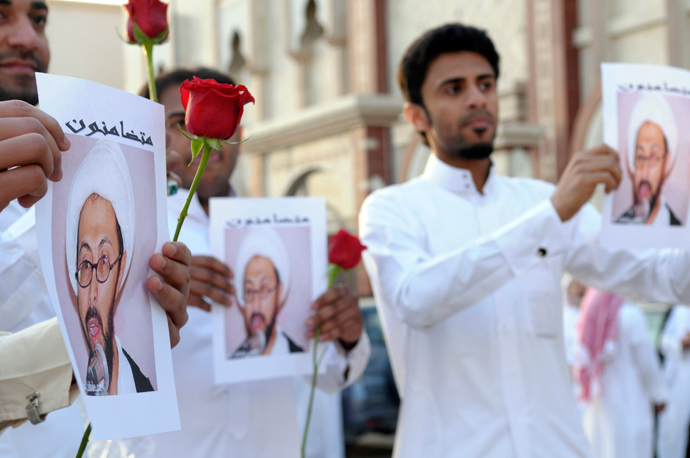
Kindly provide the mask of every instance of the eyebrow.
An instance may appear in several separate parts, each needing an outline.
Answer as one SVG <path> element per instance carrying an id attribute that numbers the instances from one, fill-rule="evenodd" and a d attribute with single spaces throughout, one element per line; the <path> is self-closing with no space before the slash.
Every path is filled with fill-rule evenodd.
<path id="1" fill-rule="evenodd" d="M 0 0 L 0 6 L 11 6 L 12 4 L 11 0 Z"/>
<path id="2" fill-rule="evenodd" d="M 31 9 L 34 10 L 41 10 L 48 11 L 48 7 L 47 4 L 41 1 L 35 1 L 31 3 Z M 7 1 L 9 5 L 10 3 L 11 5 L 11 0 L 0 0 L 0 2 L 2 2 Z"/>
<path id="3" fill-rule="evenodd" d="M 183 111 L 179 111 L 177 112 L 173 112 L 168 115 L 167 118 L 169 121 L 171 118 L 178 117 L 185 117 L 185 112 Z M 0 1 L 4 1 L 2 0 L 0 0 Z"/>
<path id="4" fill-rule="evenodd" d="M 101 240 L 99 244 L 99 248 L 104 246 L 106 244 L 112 246 L 112 244 L 107 236 L 102 239 Z M 84 241 L 83 241 L 79 247 L 79 252 L 80 254 L 83 249 L 89 249 L 91 248 L 88 242 Z M 4 1 L 5 0 L 0 0 L 0 2 Z"/>

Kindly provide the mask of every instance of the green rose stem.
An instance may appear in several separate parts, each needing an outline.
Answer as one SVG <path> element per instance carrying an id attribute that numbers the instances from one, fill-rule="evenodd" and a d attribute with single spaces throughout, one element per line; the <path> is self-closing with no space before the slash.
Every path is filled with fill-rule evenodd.
<path id="1" fill-rule="evenodd" d="M 200 163 L 189 191 L 185 204 L 181 210 L 173 240 L 177 242 L 179 234 L 193 197 L 197 186 L 210 156 L 211 146 L 202 140 L 204 147 Z"/>
<path id="2" fill-rule="evenodd" d="M 154 69 L 153 64 L 153 50 L 154 42 L 151 40 L 145 40 L 142 47 L 146 56 L 149 92 L 150 100 L 158 103 L 157 91 L 155 81 Z"/>
<path id="3" fill-rule="evenodd" d="M 322 358 L 317 358 L 317 348 L 321 331 L 321 324 L 319 324 L 315 331 L 312 353 L 313 361 L 312 359 L 313 368 L 310 395 L 306 421 L 302 439 L 301 452 L 301 457 L 306 458 L 306 445 L 308 436 L 308 432 L 310 424 L 318 373 L 318 369 Z M 329 264 L 328 271 L 328 288 L 332 287 L 337 276 L 341 272 L 342 268 L 340 266 L 333 264 Z"/>
<path id="4" fill-rule="evenodd" d="M 89 438 L 91 430 L 91 424 L 89 423 L 86 430 L 84 434 L 77 454 L 77 458 L 81 458 L 83 455 L 85 451 Z"/>

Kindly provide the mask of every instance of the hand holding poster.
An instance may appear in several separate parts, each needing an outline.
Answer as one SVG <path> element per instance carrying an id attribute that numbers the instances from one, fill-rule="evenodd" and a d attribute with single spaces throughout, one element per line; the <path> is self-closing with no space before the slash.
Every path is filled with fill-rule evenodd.
<path id="1" fill-rule="evenodd" d="M 672 67 L 632 64 L 602 64 L 602 81 L 605 142 L 619 152 L 622 179 L 618 189 L 604 200 L 602 244 L 639 248 L 688 247 L 688 216 L 690 188 L 690 131 L 683 128 L 681 120 L 690 118 L 690 72 Z"/>
<path id="2" fill-rule="evenodd" d="M 150 297 L 144 285 L 150 274 L 149 259 L 167 239 L 165 187 L 165 137 L 162 107 L 143 98 L 91 82 L 51 75 L 37 74 L 37 81 L 41 107 L 62 125 L 72 145 L 62 156 L 64 176 L 59 183 L 49 185 L 48 194 L 37 205 L 36 218 L 42 270 L 65 339 L 75 375 L 97 438 L 116 439 L 180 429 L 172 367 L 167 317 L 159 305 Z"/>
<path id="3" fill-rule="evenodd" d="M 310 305 L 326 288 L 326 231 L 325 200 L 318 198 L 251 198 L 215 198 L 210 201 L 212 251 L 221 255 L 234 274 L 236 295 L 231 306 L 213 305 L 215 383 L 227 383 L 307 374 L 311 372 L 311 346 L 305 336 L 307 330 L 305 323 L 311 313 Z"/>

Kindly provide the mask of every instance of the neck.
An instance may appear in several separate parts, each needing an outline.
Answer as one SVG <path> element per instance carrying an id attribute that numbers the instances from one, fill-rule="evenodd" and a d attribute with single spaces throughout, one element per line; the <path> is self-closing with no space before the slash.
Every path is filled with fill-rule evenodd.
<path id="1" fill-rule="evenodd" d="M 116 395 L 118 391 L 117 388 L 118 384 L 119 366 L 119 353 L 114 337 L 112 343 L 113 347 L 113 361 L 112 372 L 110 381 L 109 390 L 108 391 L 110 395 Z"/>
<path id="2" fill-rule="evenodd" d="M 476 189 L 481 193 L 483 193 L 483 188 L 488 178 L 489 171 L 491 166 L 491 162 L 489 158 L 483 159 L 469 159 L 452 156 L 439 151 L 434 151 L 434 154 L 443 162 L 454 168 L 458 168 L 465 169 L 471 172 Z"/>

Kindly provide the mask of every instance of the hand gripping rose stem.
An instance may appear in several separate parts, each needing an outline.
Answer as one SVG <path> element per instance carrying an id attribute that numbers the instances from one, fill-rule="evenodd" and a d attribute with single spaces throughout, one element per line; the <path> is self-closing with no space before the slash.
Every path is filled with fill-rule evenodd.
<path id="1" fill-rule="evenodd" d="M 312 359 L 313 369 L 309 402 L 306 421 L 303 436 L 301 448 L 301 457 L 306 458 L 306 446 L 311 417 L 316 386 L 319 366 L 325 354 L 325 348 L 319 358 L 317 360 L 317 348 L 321 331 L 321 324 L 319 324 L 316 329 L 313 344 L 312 353 L 313 361 Z M 328 288 L 332 287 L 338 274 L 343 269 L 339 266 L 334 264 L 329 264 L 328 273 Z"/>

